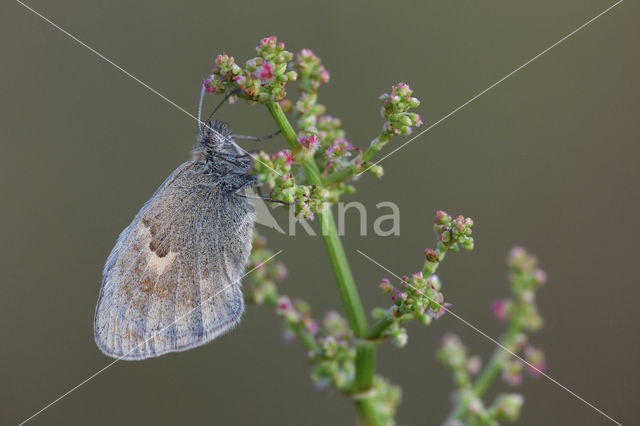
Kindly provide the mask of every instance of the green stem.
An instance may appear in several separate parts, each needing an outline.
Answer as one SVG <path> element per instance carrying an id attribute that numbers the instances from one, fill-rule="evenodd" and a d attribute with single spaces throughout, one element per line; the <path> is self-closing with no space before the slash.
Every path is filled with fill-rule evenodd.
<path id="1" fill-rule="evenodd" d="M 398 317 L 393 316 L 389 311 L 385 316 L 373 325 L 368 331 L 366 335 L 366 338 L 373 341 L 382 337 L 387 328 L 389 328 L 393 323 L 397 322 L 402 323 L 407 321 L 412 318 L 411 314 L 405 314 Z"/>
<path id="2" fill-rule="evenodd" d="M 337 172 L 325 178 L 326 185 L 332 185 L 338 183 L 347 179 L 353 176 L 359 170 L 357 166 L 353 164 L 349 164 L 349 165 Z"/>
<path id="3" fill-rule="evenodd" d="M 370 398 L 363 399 L 355 400 L 354 399 L 354 403 L 358 412 L 359 419 L 362 426 L 386 426 L 386 424 L 381 418 L 379 414 L 376 406 L 376 402 Z"/>
<path id="4" fill-rule="evenodd" d="M 265 104 L 285 139 L 289 144 L 292 149 L 296 148 L 298 146 L 297 135 L 280 106 L 277 102 L 270 102 Z M 308 182 L 313 185 L 319 185 L 323 184 L 321 175 L 317 166 L 312 158 L 308 158 L 303 164 L 304 170 L 305 170 Z"/>
<path id="5" fill-rule="evenodd" d="M 345 310 L 350 324 L 356 336 L 361 337 L 365 334 L 367 327 L 366 319 L 356 286 L 351 273 L 350 268 L 339 237 L 337 231 L 331 209 L 327 209 L 318 215 L 325 245 L 337 281 L 340 294 L 345 306 Z"/>
<path id="6" fill-rule="evenodd" d="M 320 224 L 321 232 L 349 323 L 354 333 L 357 338 L 365 337 L 368 325 L 364 311 L 341 241 L 339 237 L 331 209 L 328 207 L 317 214 Z M 356 349 L 356 373 L 353 392 L 360 395 L 371 388 L 375 371 L 375 352 L 373 346 L 368 342 L 357 342 Z M 291 148 L 295 148 L 297 144 L 297 135 L 278 103 L 269 101 L 266 106 Z M 365 425 L 377 425 L 375 406 L 369 397 L 355 400 L 360 418 Z M 308 158 L 303 164 L 308 184 L 323 186 L 322 177 L 313 158 Z"/>
<path id="7" fill-rule="evenodd" d="M 369 330 L 366 335 L 367 339 L 374 340 L 381 337 L 385 330 L 393 324 L 397 320 L 388 312 L 384 317 L 372 326 Z"/>
<path id="8" fill-rule="evenodd" d="M 363 161 L 366 162 L 368 161 L 388 143 L 391 138 L 387 136 L 383 138 L 380 137 L 384 134 L 382 133 L 372 141 L 367 149 L 363 155 Z"/>

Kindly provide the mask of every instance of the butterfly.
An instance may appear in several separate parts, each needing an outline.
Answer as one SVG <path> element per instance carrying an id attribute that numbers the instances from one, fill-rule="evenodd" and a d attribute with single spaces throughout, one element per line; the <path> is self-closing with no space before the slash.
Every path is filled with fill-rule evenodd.
<path id="1" fill-rule="evenodd" d="M 97 346 L 105 355 L 124 360 L 140 360 L 189 349 L 206 343 L 227 332 L 239 323 L 244 310 L 241 279 L 250 254 L 255 215 L 252 206 L 241 191 L 256 184 L 256 177 L 248 173 L 251 163 L 247 155 L 243 155 L 233 139 L 229 127 L 221 121 L 210 121 L 195 147 L 191 159 L 178 167 L 162 184 L 120 235 L 105 264 L 94 322 L 94 335 Z"/>

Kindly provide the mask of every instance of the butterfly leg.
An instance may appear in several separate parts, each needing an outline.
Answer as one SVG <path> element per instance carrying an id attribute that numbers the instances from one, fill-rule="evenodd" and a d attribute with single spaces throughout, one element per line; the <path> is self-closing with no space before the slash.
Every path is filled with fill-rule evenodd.
<path id="1" fill-rule="evenodd" d="M 234 194 L 242 198 L 248 199 L 261 200 L 263 201 L 276 203 L 284 205 L 292 205 L 295 203 L 288 203 L 281 200 L 278 200 L 267 197 L 262 196 L 260 188 L 260 186 L 255 186 L 258 190 L 259 196 L 255 196 L 247 195 L 241 192 L 240 193 L 241 189 Z"/>
<path id="2" fill-rule="evenodd" d="M 232 138 L 238 139 L 242 139 L 254 141 L 260 141 L 270 139 L 280 134 L 282 132 L 279 130 L 275 132 L 274 133 L 259 137 L 243 135 L 232 135 Z"/>

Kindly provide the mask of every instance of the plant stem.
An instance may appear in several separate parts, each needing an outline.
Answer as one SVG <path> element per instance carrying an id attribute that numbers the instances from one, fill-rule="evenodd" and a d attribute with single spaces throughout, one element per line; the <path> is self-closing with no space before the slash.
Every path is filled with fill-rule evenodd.
<path id="1" fill-rule="evenodd" d="M 385 141 L 381 141 L 379 136 L 372 141 L 366 151 L 364 152 L 363 157 L 363 161 L 366 162 L 370 160 L 377 152 L 379 152 L 389 139 Z"/>
<path id="2" fill-rule="evenodd" d="M 338 285 L 341 297 L 344 303 L 349 322 L 356 336 L 361 337 L 365 334 L 367 327 L 366 319 L 356 286 L 354 281 L 339 237 L 337 231 L 331 209 L 327 209 L 319 214 L 319 219 L 323 238 Z"/>
<path id="3" fill-rule="evenodd" d="M 358 171 L 358 167 L 353 164 L 349 164 L 349 165 L 337 172 L 325 178 L 325 182 L 328 186 L 345 180 L 352 176 L 356 172 Z"/>
<path id="4" fill-rule="evenodd" d="M 278 103 L 273 101 L 265 104 L 285 139 L 293 150 L 298 145 L 297 138 L 297 134 L 289 122 L 284 112 Z M 322 185 L 322 178 L 317 166 L 312 158 L 308 158 L 303 164 L 304 169 L 309 183 L 313 185 Z"/>
<path id="5" fill-rule="evenodd" d="M 356 338 L 361 338 L 365 337 L 368 325 L 362 304 L 340 239 L 335 224 L 331 209 L 328 207 L 317 214 L 324 242 L 335 277 L 348 320 Z M 368 342 L 361 341 L 356 344 L 356 358 L 355 363 L 356 369 L 353 392 L 360 395 L 371 388 L 375 371 L 375 352 L 373 346 Z M 293 149 L 297 146 L 297 135 L 278 103 L 269 101 L 266 106 L 287 141 Z M 375 411 L 375 406 L 370 397 L 354 400 L 361 420 L 364 425 L 379 425 Z M 321 174 L 313 158 L 308 158 L 303 164 L 308 184 L 317 185 L 323 185 Z"/>
<path id="6" fill-rule="evenodd" d="M 322 235 L 337 282 L 341 297 L 343 301 L 348 320 L 356 336 L 363 337 L 366 332 L 367 326 L 366 318 L 350 268 L 338 234 L 331 209 L 327 208 L 317 214 L 320 224 Z M 297 144 L 296 133 L 287 119 L 279 104 L 275 102 L 266 103 L 268 109 L 289 145 L 294 149 Z M 307 177 L 307 183 L 314 185 L 323 185 L 322 179 L 317 166 L 312 157 L 308 158 L 303 164 Z"/>
<path id="7" fill-rule="evenodd" d="M 384 332 L 384 331 L 394 323 L 396 319 L 392 317 L 391 313 L 387 313 L 384 317 L 372 326 L 369 330 L 366 335 L 367 339 L 373 340 L 379 338 Z"/>
<path id="8" fill-rule="evenodd" d="M 377 412 L 376 402 L 370 398 L 356 400 L 354 400 L 354 403 L 358 412 L 359 419 L 362 426 L 387 426 L 384 422 L 380 417 Z"/>

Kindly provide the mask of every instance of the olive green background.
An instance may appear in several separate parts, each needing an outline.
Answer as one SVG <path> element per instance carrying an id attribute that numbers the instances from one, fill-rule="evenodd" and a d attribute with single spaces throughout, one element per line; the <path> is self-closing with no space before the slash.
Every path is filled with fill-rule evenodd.
<path id="1" fill-rule="evenodd" d="M 547 326 L 530 340 L 547 351 L 550 375 L 623 424 L 637 422 L 640 345 L 638 339 L 638 188 L 639 12 L 637 3 L 626 1 L 384 161 L 385 177 L 364 176 L 353 199 L 368 205 L 370 233 L 379 201 L 394 201 L 401 209 L 401 236 L 393 237 L 359 236 L 356 216 L 351 214 L 345 245 L 367 310 L 390 303 L 376 289 L 385 272 L 355 252 L 358 248 L 399 275 L 420 270 L 424 248 L 435 244 L 430 224 L 436 208 L 475 218 L 476 251 L 448 257 L 440 270 L 445 295 L 457 314 L 492 336 L 499 336 L 503 326 L 490 316 L 490 302 L 507 294 L 504 259 L 512 244 L 524 245 L 539 255 L 550 282 L 539 292 L 539 304 Z M 93 344 L 92 321 L 102 266 L 117 236 L 164 178 L 188 156 L 197 131 L 193 120 L 14 1 L 0 5 L 1 173 L 0 424 L 17 424 L 111 362 Z M 194 114 L 201 80 L 208 75 L 215 54 L 225 51 L 244 63 L 261 37 L 275 33 L 294 52 L 306 46 L 321 56 L 332 77 L 320 93 L 320 101 L 342 119 L 351 141 L 364 148 L 381 127 L 377 97 L 401 80 L 409 83 L 423 103 L 418 111 L 428 126 L 613 4 L 609 1 L 307 2 L 123 2 L 30 0 L 28 4 Z M 240 327 L 203 348 L 141 362 L 118 362 L 32 420 L 31 425 L 212 424 L 353 425 L 355 413 L 346 397 L 316 393 L 308 377 L 308 365 L 302 348 L 282 342 L 280 323 L 267 308 L 250 306 Z M 495 345 L 448 314 L 428 328 L 411 324 L 409 344 L 403 351 L 389 345 L 380 350 L 379 371 L 405 390 L 397 418 L 401 425 L 439 424 L 448 412 L 452 378 L 435 360 L 435 351 L 444 332 L 456 331 L 473 351 L 487 358 Z M 341 305 L 320 238 L 289 237 L 262 229 L 291 272 L 281 291 L 311 301 L 316 315 Z M 527 399 L 519 424 L 590 425 L 612 423 L 551 381 L 526 379 L 521 389 Z M 238 133 L 261 135 L 275 130 L 265 109 L 240 102 L 219 112 Z M 285 145 L 279 139 L 261 146 L 272 151 Z M 387 153 L 404 141 L 397 139 L 383 152 Z"/>

